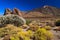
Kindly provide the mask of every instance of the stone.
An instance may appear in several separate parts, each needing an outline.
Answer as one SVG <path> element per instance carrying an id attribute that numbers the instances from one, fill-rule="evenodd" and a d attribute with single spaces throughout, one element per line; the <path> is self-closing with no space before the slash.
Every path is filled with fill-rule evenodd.
<path id="1" fill-rule="evenodd" d="M 22 16 L 21 11 L 18 10 L 20 9 L 14 8 L 14 11 L 13 9 L 12 13 L 17 15 Z"/>
<path id="2" fill-rule="evenodd" d="M 8 8 L 6 9 L 5 10 L 4 15 L 11 14 L 12 14 L 12 11 Z"/>

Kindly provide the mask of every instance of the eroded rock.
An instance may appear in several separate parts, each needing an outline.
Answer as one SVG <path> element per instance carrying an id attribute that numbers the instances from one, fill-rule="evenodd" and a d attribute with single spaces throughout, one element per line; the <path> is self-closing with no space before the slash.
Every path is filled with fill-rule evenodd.
<path id="1" fill-rule="evenodd" d="M 5 10 L 4 15 L 11 14 L 12 14 L 12 11 L 8 8 L 6 9 Z"/>
<path id="2" fill-rule="evenodd" d="M 17 15 L 22 16 L 21 13 L 22 12 L 18 10 L 20 9 L 14 8 L 14 11 L 13 9 L 12 13 Z"/>

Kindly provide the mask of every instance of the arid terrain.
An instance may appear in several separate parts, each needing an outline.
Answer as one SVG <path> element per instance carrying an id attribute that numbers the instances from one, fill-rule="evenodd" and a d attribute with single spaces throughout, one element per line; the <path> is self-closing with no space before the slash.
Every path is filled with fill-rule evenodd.
<path id="1" fill-rule="evenodd" d="M 40 8 L 38 8 L 24 12 L 19 10 L 20 9 L 15 8 L 12 10 L 8 9 L 10 8 L 5 9 L 4 14 L 3 16 L 0 16 L 0 40 L 60 40 L 60 9 L 58 8 L 46 5 L 47 6 L 44 6 Z"/>

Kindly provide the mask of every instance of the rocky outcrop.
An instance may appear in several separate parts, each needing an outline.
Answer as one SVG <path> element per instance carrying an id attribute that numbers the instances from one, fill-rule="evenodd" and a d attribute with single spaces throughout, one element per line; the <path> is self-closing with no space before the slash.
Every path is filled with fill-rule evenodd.
<path id="1" fill-rule="evenodd" d="M 8 8 L 6 9 L 5 10 L 4 15 L 11 14 L 12 14 L 12 11 Z"/>
<path id="2" fill-rule="evenodd" d="M 22 13 L 19 9 L 15 8 L 14 8 L 12 12 L 8 7 L 7 9 L 5 9 L 4 15 L 11 14 L 22 16 L 22 14 L 20 13 Z"/>
<path id="3" fill-rule="evenodd" d="M 16 14 L 17 15 L 22 16 L 21 11 L 18 10 L 20 9 L 14 8 L 14 11 L 13 9 L 12 14 Z"/>

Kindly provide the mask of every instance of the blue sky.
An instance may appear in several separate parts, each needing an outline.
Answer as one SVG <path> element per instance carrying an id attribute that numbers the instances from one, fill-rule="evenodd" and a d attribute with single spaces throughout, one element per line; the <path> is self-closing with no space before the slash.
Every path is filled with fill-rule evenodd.
<path id="1" fill-rule="evenodd" d="M 41 7 L 45 5 L 56 6 L 54 7 L 60 8 L 60 0 L 0 0 L 0 15 L 2 15 L 3 14 L 5 9 L 8 8 L 12 9 L 11 10 L 16 7 L 17 8 L 21 10 L 22 11 L 30 10 L 36 8 Z"/>

